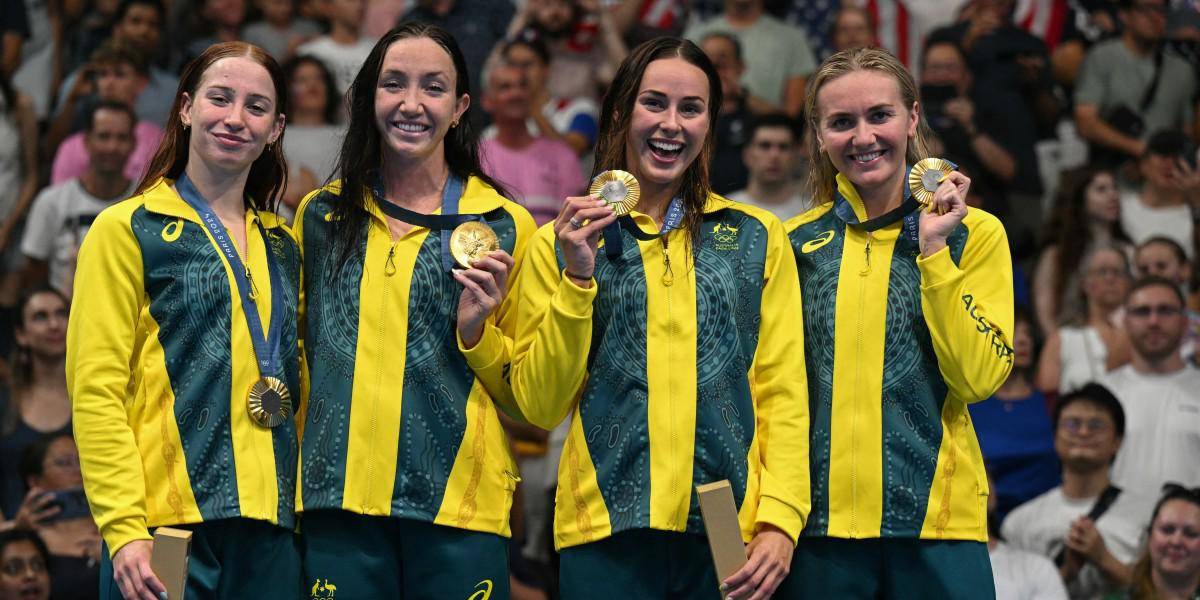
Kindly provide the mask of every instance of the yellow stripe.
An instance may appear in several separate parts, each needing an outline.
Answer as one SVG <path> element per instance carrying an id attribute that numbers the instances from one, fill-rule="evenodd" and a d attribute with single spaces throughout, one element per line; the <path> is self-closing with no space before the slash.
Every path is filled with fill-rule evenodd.
<path id="1" fill-rule="evenodd" d="M 927 539 L 971 539 L 981 541 L 987 541 L 986 520 L 981 516 L 986 514 L 987 491 L 986 477 L 981 468 L 983 461 L 965 403 L 948 399 L 944 404 L 941 419 L 943 434 L 925 517 L 920 537 Z"/>
<path id="2" fill-rule="evenodd" d="M 169 378 L 163 366 L 166 362 L 165 353 L 159 341 L 159 326 L 150 314 L 147 304 L 142 310 L 138 332 L 145 332 L 145 338 L 133 346 L 144 350 L 144 356 L 135 356 L 131 362 L 135 367 L 135 378 L 140 376 L 142 385 L 136 386 L 138 397 L 126 405 L 136 436 L 139 454 L 145 458 L 143 464 L 146 487 L 146 506 L 149 526 L 202 522 L 202 519 L 191 485 L 174 410 L 174 397 Z M 153 365 L 139 374 L 136 370 L 142 365 Z"/>
<path id="3" fill-rule="evenodd" d="M 576 398 L 576 406 L 570 417 L 571 422 L 559 466 L 555 508 L 555 548 L 560 549 L 606 538 L 611 535 L 611 520 L 600 491 L 594 464 L 590 457 L 578 409 L 578 398 Z"/>
<path id="4" fill-rule="evenodd" d="M 898 228 L 891 227 L 869 234 L 846 226 L 836 305 L 835 346 L 832 400 L 830 476 L 829 487 L 829 534 L 838 537 L 879 537 L 882 518 L 882 385 L 887 302 L 879 300 L 887 297 L 892 252 Z M 869 259 L 867 253 L 868 234 L 871 238 Z"/>
<path id="5" fill-rule="evenodd" d="M 423 228 L 414 228 L 393 244 L 384 223 L 373 218 L 370 225 L 360 291 L 360 313 L 347 454 L 343 508 L 363 514 L 385 516 L 390 514 L 395 478 L 401 421 L 401 405 L 406 354 L 410 282 L 417 254 L 429 231 Z M 388 266 L 388 257 L 394 246 L 393 266 Z"/>
<path id="6" fill-rule="evenodd" d="M 499 532 L 503 535 L 510 535 L 507 519 L 517 481 L 516 470 L 507 445 L 507 440 L 491 400 L 477 379 L 472 388 L 466 404 L 466 428 L 449 477 L 441 506 L 434 522 L 463 529 Z"/>
<path id="7" fill-rule="evenodd" d="M 665 285 L 666 265 L 661 241 L 640 242 L 646 277 L 647 331 L 648 430 L 650 434 L 650 528 L 679 531 L 685 530 L 691 496 L 696 414 L 696 294 L 693 267 L 685 242 L 685 231 L 676 231 L 670 234 L 668 253 L 671 264 L 671 285 Z"/>

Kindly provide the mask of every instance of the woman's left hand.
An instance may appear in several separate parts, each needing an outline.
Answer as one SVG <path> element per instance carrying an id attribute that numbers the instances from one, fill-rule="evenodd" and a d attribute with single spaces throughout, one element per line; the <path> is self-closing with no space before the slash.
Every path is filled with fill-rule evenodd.
<path id="1" fill-rule="evenodd" d="M 921 213 L 919 224 L 919 243 L 921 255 L 926 258 L 937 252 L 946 246 L 946 240 L 967 214 L 966 198 L 971 182 L 970 178 L 957 171 L 951 171 L 938 188 L 928 209 Z"/>
<path id="2" fill-rule="evenodd" d="M 506 293 L 507 278 L 514 265 L 514 259 L 504 250 L 497 250 L 475 261 L 470 269 L 452 271 L 452 275 L 463 287 L 458 306 L 457 327 L 464 346 L 468 348 L 474 347 L 482 336 L 484 324 L 487 318 L 502 302 Z"/>
<path id="3" fill-rule="evenodd" d="M 765 524 L 747 546 L 748 562 L 734 574 L 724 580 L 722 584 L 723 598 L 731 600 L 768 600 L 789 573 L 795 545 L 786 533 L 773 525 Z"/>

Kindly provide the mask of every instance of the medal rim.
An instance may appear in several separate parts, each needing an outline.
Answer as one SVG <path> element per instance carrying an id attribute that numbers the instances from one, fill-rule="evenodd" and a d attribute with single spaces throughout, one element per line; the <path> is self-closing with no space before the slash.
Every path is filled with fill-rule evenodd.
<path id="1" fill-rule="evenodd" d="M 634 175 L 626 171 L 618 169 L 612 169 L 603 172 L 594 177 L 589 185 L 588 194 L 599 197 L 612 207 L 616 216 L 624 216 L 633 210 L 640 198 L 640 184 Z M 619 201 L 610 201 L 600 194 L 606 184 L 613 181 L 619 181 L 625 185 L 627 189 L 626 197 Z"/>
<path id="2" fill-rule="evenodd" d="M 255 424 L 265 428 L 274 428 L 286 422 L 292 412 L 292 405 L 290 393 L 286 385 L 281 379 L 274 377 L 261 377 L 251 385 L 247 395 L 248 414 Z M 272 390 L 280 395 L 280 410 L 276 413 L 268 413 L 262 405 L 261 396 L 268 390 Z"/>
<path id="3" fill-rule="evenodd" d="M 932 202 L 935 190 L 929 190 L 924 183 L 926 174 L 937 171 L 945 175 L 954 170 L 949 162 L 942 158 L 930 157 L 918 161 L 912 168 L 908 177 L 908 184 L 911 195 L 923 208 L 929 206 Z"/>
<path id="4" fill-rule="evenodd" d="M 489 252 L 500 249 L 499 238 L 495 231 L 488 225 L 481 221 L 472 220 L 461 223 L 452 230 L 449 243 L 451 254 L 457 264 L 464 268 L 471 268 L 470 262 L 471 258 L 459 247 L 459 243 L 463 237 L 467 235 L 468 230 L 477 230 L 485 233 L 490 242 Z"/>

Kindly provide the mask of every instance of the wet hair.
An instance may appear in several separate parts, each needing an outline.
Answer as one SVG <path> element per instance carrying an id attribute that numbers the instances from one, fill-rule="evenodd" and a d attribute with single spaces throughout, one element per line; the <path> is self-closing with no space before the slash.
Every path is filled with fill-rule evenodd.
<path id="1" fill-rule="evenodd" d="M 808 121 L 807 125 L 814 134 L 808 137 L 808 154 L 812 158 L 806 186 L 807 193 L 818 204 L 832 199 L 836 186 L 836 169 L 827 155 L 821 151 L 818 137 L 820 117 L 818 103 L 819 92 L 826 84 L 845 75 L 859 71 L 874 71 L 889 77 L 896 82 L 905 113 L 909 112 L 918 100 L 918 88 L 910 72 L 891 54 L 885 50 L 871 47 L 839 51 L 825 60 L 808 82 L 803 113 Z M 911 165 L 929 156 L 927 141 L 931 135 L 924 119 L 919 119 L 915 136 L 908 139 L 904 161 Z"/>
<path id="2" fill-rule="evenodd" d="M 1108 413 L 1113 423 L 1115 431 L 1118 436 L 1123 437 L 1125 429 L 1125 414 L 1122 406 L 1113 393 L 1106 387 L 1098 383 L 1091 382 L 1061 397 L 1054 408 L 1052 422 L 1055 430 L 1057 431 L 1062 413 L 1067 406 L 1079 402 L 1087 402 L 1099 407 Z"/>
<path id="3" fill-rule="evenodd" d="M 290 85 L 300 67 L 307 65 L 315 66 L 321 74 L 321 79 L 326 91 L 326 105 L 323 115 L 323 119 L 326 124 L 336 124 L 339 120 L 339 111 L 342 105 L 341 97 L 332 73 L 322 61 L 310 55 L 294 56 L 283 64 L 282 69 L 290 92 Z"/>
<path id="4" fill-rule="evenodd" d="M 288 98 L 285 79 L 278 63 L 263 49 L 245 42 L 236 41 L 213 44 L 184 68 L 166 125 L 162 141 L 134 195 L 143 193 L 161 179 L 177 179 L 185 170 L 189 157 L 190 128 L 184 126 L 180 114 L 182 110 L 185 94 L 194 101 L 204 75 L 213 64 L 224 58 L 246 57 L 265 68 L 271 78 L 275 94 L 274 115 L 286 115 Z M 283 133 L 276 141 L 266 145 L 262 153 L 251 165 L 244 192 L 247 206 L 259 210 L 273 211 L 286 187 L 288 170 L 282 148 Z"/>
<path id="5" fill-rule="evenodd" d="M 469 94 L 469 76 L 465 58 L 453 36 L 440 26 L 407 20 L 388 32 L 373 47 L 348 91 L 349 122 L 338 160 L 338 171 L 341 175 L 341 184 L 333 212 L 339 231 L 336 235 L 337 264 L 345 264 L 365 238 L 369 213 L 366 205 L 370 200 L 369 188 L 380 177 L 382 165 L 383 139 L 376 125 L 375 104 L 378 82 L 387 51 L 395 42 L 406 39 L 427 38 L 439 46 L 450 56 L 455 72 L 455 99 Z M 480 163 L 477 134 L 472 126 L 476 103 L 472 102 L 454 127 L 447 132 L 444 141 L 445 161 L 450 172 L 464 179 L 474 177 L 489 185 L 502 195 L 508 196 L 506 189 L 484 172 Z"/>
<path id="6" fill-rule="evenodd" d="M 651 63 L 658 60 L 678 58 L 700 69 L 708 80 L 709 98 L 706 108 L 709 118 L 709 125 L 700 152 L 682 174 L 678 192 L 685 209 L 681 228 L 688 232 L 688 242 L 694 250 L 707 200 L 710 193 L 710 165 L 715 145 L 715 131 L 722 101 L 722 90 L 716 69 L 705 53 L 692 41 L 673 37 L 659 37 L 640 44 L 622 62 L 604 98 L 600 114 L 601 127 L 598 135 L 592 177 L 611 169 L 628 170 L 626 151 L 627 141 L 638 92 L 646 70 Z"/>

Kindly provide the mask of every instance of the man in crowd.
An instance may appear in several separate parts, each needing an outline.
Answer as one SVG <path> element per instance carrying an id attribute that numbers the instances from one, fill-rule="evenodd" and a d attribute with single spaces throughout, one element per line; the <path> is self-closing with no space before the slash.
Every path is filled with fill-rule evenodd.
<path id="1" fill-rule="evenodd" d="M 809 203 L 803 193 L 803 182 L 797 175 L 796 165 L 799 151 L 802 146 L 797 123 L 785 115 L 776 113 L 761 116 L 752 121 L 747 135 L 748 141 L 743 150 L 742 157 L 749 174 L 749 181 L 746 188 L 730 194 L 730 199 L 760 207 L 770 211 L 783 221 L 805 211 Z"/>

